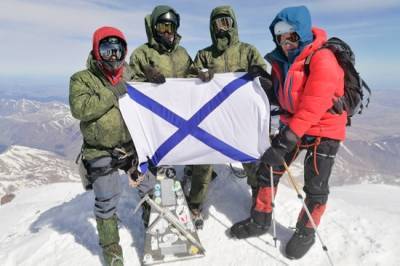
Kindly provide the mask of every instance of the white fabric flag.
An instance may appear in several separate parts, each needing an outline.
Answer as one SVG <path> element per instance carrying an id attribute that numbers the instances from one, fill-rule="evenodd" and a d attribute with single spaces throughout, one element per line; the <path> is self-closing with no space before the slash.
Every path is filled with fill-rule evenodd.
<path id="1" fill-rule="evenodd" d="M 167 78 L 164 84 L 158 84 L 139 82 L 128 83 L 128 92 L 119 102 L 122 114 L 134 142 L 139 158 L 139 164 L 143 170 L 148 157 L 156 165 L 217 164 L 235 162 L 249 162 L 257 160 L 269 146 L 269 104 L 268 99 L 260 84 L 258 79 L 253 80 L 245 73 L 225 73 L 223 74 L 216 74 L 210 82 L 203 82 L 196 78 Z"/>

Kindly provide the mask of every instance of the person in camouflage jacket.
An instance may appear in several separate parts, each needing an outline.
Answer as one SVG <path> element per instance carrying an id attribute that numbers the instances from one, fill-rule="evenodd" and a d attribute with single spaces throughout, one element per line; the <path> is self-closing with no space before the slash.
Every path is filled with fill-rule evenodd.
<path id="1" fill-rule="evenodd" d="M 177 31 L 180 24 L 180 18 L 178 13 L 171 7 L 163 5 L 159 5 L 154 8 L 151 14 L 146 16 L 144 20 L 148 41 L 134 50 L 130 57 L 130 61 L 129 65 L 131 74 L 130 78 L 134 81 L 150 82 L 160 84 L 165 82 L 165 78 L 178 78 L 195 77 L 196 73 L 193 67 L 193 62 L 186 49 L 179 45 L 181 38 Z M 147 228 L 150 211 L 150 206 L 145 202 L 143 205 L 143 211 L 142 216 L 145 227 Z M 152 184 L 145 184 L 142 182 L 138 187 L 140 195 L 145 195 L 144 189 L 148 190 L 148 187 Z"/>
<path id="2" fill-rule="evenodd" d="M 107 265 L 123 265 L 122 249 L 119 243 L 119 236 L 117 222 L 116 209 L 121 193 L 121 189 L 118 169 L 127 170 L 132 167 L 132 162 L 136 154 L 132 140 L 119 109 L 118 99 L 126 93 L 123 77 L 126 65 L 124 60 L 127 52 L 127 45 L 123 33 L 114 27 L 101 27 L 94 32 L 93 39 L 93 47 L 87 62 L 87 69 L 76 73 L 70 78 L 70 93 L 69 98 L 72 115 L 80 121 L 80 127 L 84 142 L 82 148 L 82 162 L 86 172 L 84 179 L 88 179 L 89 187 L 93 189 L 95 196 L 94 212 L 96 217 L 97 227 L 99 238 L 99 243 L 103 250 L 104 259 Z"/>
<path id="3" fill-rule="evenodd" d="M 230 6 L 220 6 L 213 9 L 210 16 L 210 32 L 212 43 L 210 46 L 198 51 L 194 61 L 194 67 L 199 74 L 199 78 L 206 82 L 212 79 L 214 73 L 235 72 L 246 72 L 250 71 L 251 67 L 258 67 L 261 71 L 266 69 L 266 63 L 258 51 L 255 47 L 239 40 L 237 20 L 233 10 Z M 212 178 L 212 169 L 211 165 L 198 165 L 194 166 L 185 166 L 185 173 L 192 173 L 192 180 L 189 198 L 189 205 L 192 211 L 195 216 L 201 216 L 201 205 L 206 196 L 209 184 Z M 251 187 L 255 196 L 257 187 L 257 179 L 255 175 L 255 166 L 250 163 L 243 164 L 248 177 L 248 183 Z M 203 225 L 200 218 L 197 227 Z"/>
<path id="4" fill-rule="evenodd" d="M 178 78 L 182 78 L 194 75 L 193 62 L 186 49 L 179 45 L 181 37 L 177 32 L 179 27 L 180 19 L 179 15 L 173 8 L 163 5 L 155 7 L 151 14 L 145 17 L 145 25 L 148 42 L 135 49 L 131 55 L 129 65 L 131 69 L 132 73 L 131 79 L 135 81 L 145 81 L 156 83 L 161 83 L 165 82 L 165 77 Z"/>

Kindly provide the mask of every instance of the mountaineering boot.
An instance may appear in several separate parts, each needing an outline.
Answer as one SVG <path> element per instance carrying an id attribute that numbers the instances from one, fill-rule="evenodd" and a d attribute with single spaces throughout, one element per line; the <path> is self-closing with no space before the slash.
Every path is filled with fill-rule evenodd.
<path id="1" fill-rule="evenodd" d="M 291 259 L 298 259 L 304 256 L 315 242 L 315 231 L 312 227 L 312 224 L 304 208 L 302 208 L 299 214 L 295 232 L 289 241 L 286 246 L 286 256 Z M 321 204 L 320 202 L 306 198 L 305 202 L 308 208 L 316 226 L 318 226 L 320 222 L 322 216 L 326 208 L 326 204 Z"/>
<path id="2" fill-rule="evenodd" d="M 315 233 L 314 229 L 305 227 L 300 227 L 302 228 L 296 228 L 295 232 L 287 244 L 285 250 L 287 258 L 292 259 L 299 259 L 304 256 L 315 242 Z"/>
<path id="3" fill-rule="evenodd" d="M 201 213 L 201 209 L 199 204 L 189 204 L 189 209 L 191 210 L 193 222 L 197 230 L 199 230 L 203 229 L 204 221 L 203 217 Z"/>
<path id="4" fill-rule="evenodd" d="M 118 227 L 117 220 L 117 216 L 114 214 L 111 218 L 105 219 L 100 218 L 96 216 L 97 227 L 99 238 L 99 243 L 102 248 L 103 252 L 103 257 L 105 262 L 107 266 L 123 266 L 123 258 L 122 249 L 119 243 L 120 238 L 119 237 Z"/>
<path id="5" fill-rule="evenodd" d="M 247 218 L 247 219 L 240 222 L 234 224 L 230 229 L 230 235 L 235 238 L 242 239 L 255 236 L 259 236 L 266 233 L 271 225 L 272 213 L 260 212 L 253 209 L 251 211 L 251 217 Z"/>

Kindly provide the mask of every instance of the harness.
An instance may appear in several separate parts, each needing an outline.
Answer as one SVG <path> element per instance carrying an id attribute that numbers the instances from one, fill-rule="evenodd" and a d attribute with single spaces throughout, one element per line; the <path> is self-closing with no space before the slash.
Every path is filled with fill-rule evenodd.
<path id="1" fill-rule="evenodd" d="M 111 173 L 119 169 L 121 169 L 127 172 L 134 164 L 135 160 L 137 156 L 135 150 L 127 151 L 127 147 L 132 146 L 133 142 L 131 141 L 120 146 L 111 149 L 109 148 L 102 148 L 93 146 L 84 141 L 80 152 L 76 158 L 75 163 L 78 164 L 80 159 L 81 159 L 87 171 L 90 181 L 94 181 L 97 177 L 106 175 Z M 90 160 L 86 160 L 83 156 L 83 148 L 92 148 L 102 150 L 107 152 L 110 156 L 104 156 Z M 102 160 L 101 166 L 99 166 L 99 161 Z"/>
<path id="2" fill-rule="evenodd" d="M 321 137 L 315 137 L 315 141 L 311 143 L 303 144 L 300 140 L 296 145 L 296 149 L 289 163 L 287 164 L 289 165 L 295 160 L 298 154 L 301 149 L 307 149 L 311 147 L 313 147 L 313 159 L 314 169 L 317 175 L 319 175 L 319 172 L 317 164 L 317 154 L 319 155 L 323 155 L 317 153 L 317 149 L 321 142 Z M 273 170 L 273 174 L 282 175 L 286 172 L 286 170 L 282 171 L 279 171 Z"/>

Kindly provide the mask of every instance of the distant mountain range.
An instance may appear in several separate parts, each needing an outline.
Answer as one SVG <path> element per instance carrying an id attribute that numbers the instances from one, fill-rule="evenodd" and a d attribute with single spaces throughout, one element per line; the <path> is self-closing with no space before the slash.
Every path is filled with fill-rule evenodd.
<path id="1" fill-rule="evenodd" d="M 77 180 L 76 167 L 72 162 L 78 153 L 82 142 L 78 121 L 71 116 L 68 105 L 56 101 L 45 102 L 23 99 L 16 100 L 10 99 L 0 99 L 0 152 L 4 153 L 0 155 L 0 197 L 2 192 L 14 190 L 21 186 L 37 184 Z M 343 144 L 337 158 L 330 185 L 356 184 L 361 183 L 379 183 L 400 185 L 400 115 L 400 105 L 400 91 L 375 91 L 370 106 L 364 113 L 353 118 L 353 125 L 348 128 L 348 138 Z M 296 176 L 301 177 L 302 173 L 302 161 L 300 157 L 292 167 Z M 17 184 L 13 189 L 13 183 Z"/>
<path id="2" fill-rule="evenodd" d="M 22 99 L 18 100 L 0 99 L 0 148 L 4 149 L 9 146 L 14 145 L 19 145 L 41 149 L 53 152 L 71 159 L 76 156 L 79 151 L 82 140 L 77 121 L 71 115 L 68 105 L 58 102 L 40 102 L 32 100 Z"/>
<path id="3" fill-rule="evenodd" d="M 75 182 L 80 180 L 77 173 L 77 169 L 71 160 L 68 160 L 54 153 L 27 147 L 19 146 L 12 146 L 0 155 L 0 199 L 3 194 L 8 194 L 25 187 L 34 187 L 45 184 L 61 182 Z"/>
<path id="4" fill-rule="evenodd" d="M 65 103 L 68 103 L 68 90 L 69 76 L 42 76 L 38 75 L 32 76 L 15 76 L 5 75 L 0 73 L 0 98 L 5 99 L 27 99 L 41 101 L 41 102 L 58 101 Z"/>
<path id="5" fill-rule="evenodd" d="M 374 90 L 371 98 L 371 102 L 368 108 L 364 109 L 362 114 L 354 116 L 352 120 L 352 126 L 347 128 L 347 138 L 342 147 L 339 153 L 332 183 L 336 185 L 358 183 L 382 183 L 400 185 L 400 100 L 400 90 Z"/>

